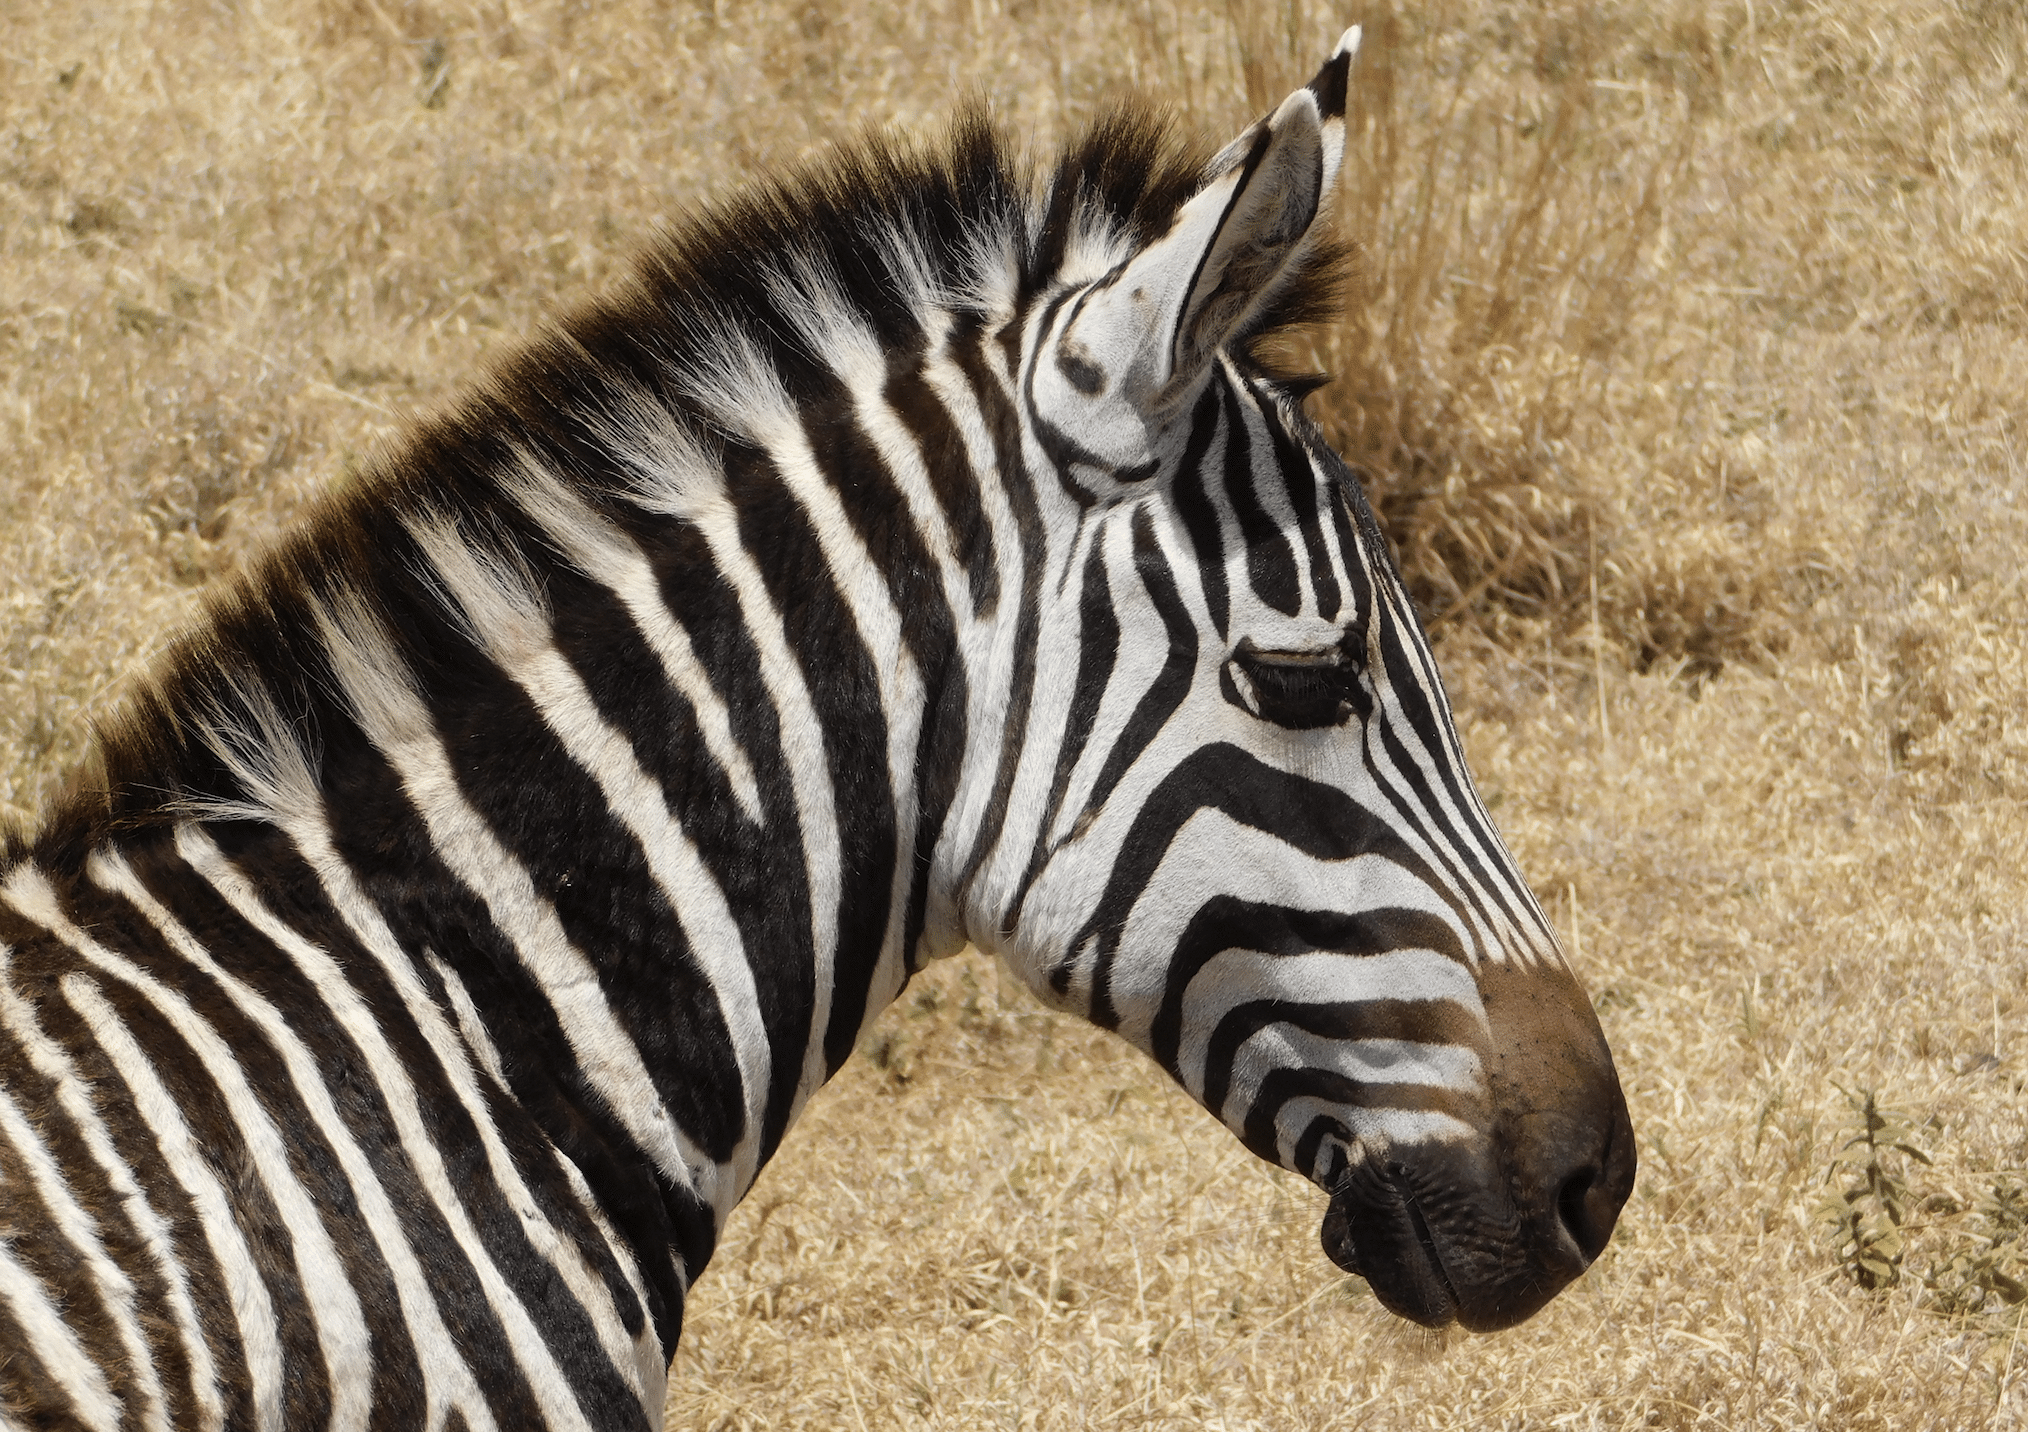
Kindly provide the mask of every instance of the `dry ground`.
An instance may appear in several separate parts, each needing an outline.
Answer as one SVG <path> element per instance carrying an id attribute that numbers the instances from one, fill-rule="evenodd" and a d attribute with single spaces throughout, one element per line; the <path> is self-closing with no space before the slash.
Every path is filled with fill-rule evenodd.
<path id="1" fill-rule="evenodd" d="M 1344 378 L 1312 401 L 1372 480 L 1436 630 L 1481 783 L 1596 996 L 1640 1129 L 1643 1170 L 1611 1251 L 1584 1281 L 1525 1327 L 1489 1338 L 1427 1338 L 1393 1322 L 1316 1250 L 1317 1194 L 1256 1164 L 1132 1052 L 1035 1006 L 971 956 L 924 976 L 820 1102 L 735 1220 L 697 1295 L 672 1385 L 672 1427 L 1983 1427 L 2028 1423 L 2028 1349 L 2018 1346 L 2028 1029 L 2023 411 L 2028 377 L 2028 29 L 2014 2 L 1905 0 L 1520 7 L 1455 0 L 1347 16 L 1302 0 L 1086 7 L 1068 0 L 663 4 L 634 0 L 12 0 L 0 20 L 0 812 L 28 820 L 102 711 L 223 571 L 368 450 L 703 197 L 870 124 L 930 125 L 968 87 L 1045 139 L 1130 82 L 1225 130 L 1304 75 L 1349 18 L 1371 25 L 1346 222 L 1366 250 L 1347 320 L 1317 343 Z M 1876 1090 L 1932 1162 L 1847 1148 L 1859 1090 Z"/>

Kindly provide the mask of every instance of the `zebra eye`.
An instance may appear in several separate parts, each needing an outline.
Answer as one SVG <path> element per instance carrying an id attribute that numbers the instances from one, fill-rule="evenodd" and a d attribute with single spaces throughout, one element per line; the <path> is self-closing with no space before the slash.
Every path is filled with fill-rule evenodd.
<path id="1" fill-rule="evenodd" d="M 1288 729 L 1311 729 L 1342 724 L 1352 712 L 1351 688 L 1356 668 L 1341 645 L 1312 651 L 1277 651 L 1260 649 L 1244 638 L 1222 671 L 1221 684 L 1227 698 L 1256 716 Z"/>

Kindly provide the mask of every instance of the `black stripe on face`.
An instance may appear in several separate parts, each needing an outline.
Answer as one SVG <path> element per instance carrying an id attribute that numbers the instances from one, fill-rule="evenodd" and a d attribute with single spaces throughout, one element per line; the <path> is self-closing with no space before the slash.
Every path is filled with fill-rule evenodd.
<path id="1" fill-rule="evenodd" d="M 1207 490 L 1213 478 L 1206 461 L 1212 442 L 1218 434 L 1223 410 L 1214 384 L 1204 391 L 1192 416 L 1188 444 L 1172 488 L 1174 504 L 1195 550 L 1196 563 L 1213 627 L 1222 641 L 1228 636 L 1229 601 L 1220 518 Z"/>
<path id="2" fill-rule="evenodd" d="M 1523 927 L 1530 922 L 1509 895 L 1510 872 L 1502 864 L 1503 846 L 1479 817 L 1477 800 L 1468 791 L 1454 748 L 1443 739 L 1447 710 L 1432 702 L 1417 680 L 1407 647 L 1421 638 L 1406 613 L 1382 611 L 1374 618 L 1383 622 L 1379 646 L 1393 700 L 1393 710 L 1381 707 L 1367 724 L 1368 742 L 1385 751 L 1396 775 L 1389 779 L 1369 749 L 1366 761 L 1377 785 L 1387 794 L 1401 820 L 1420 834 L 1448 875 L 1457 895 L 1488 927 L 1504 922 Z M 1400 725 L 1424 738 L 1420 742 L 1434 769 L 1434 783 L 1397 729 L 1396 711 Z M 1448 823 L 1455 817 L 1474 839 L 1463 839 Z M 1449 799 L 1456 817 L 1445 813 L 1442 800 Z M 1496 863 L 1489 869 L 1482 851 Z"/>
<path id="3" fill-rule="evenodd" d="M 1131 765 L 1153 741 L 1185 699 L 1193 681 L 1198 653 L 1198 630 L 1183 601 L 1167 556 L 1156 537 L 1147 506 L 1136 508 L 1132 517 L 1134 569 L 1164 626 L 1168 650 L 1163 667 L 1146 690 L 1113 745 L 1090 794 L 1088 803 L 1091 808 L 1102 806 Z"/>
<path id="4" fill-rule="evenodd" d="M 1054 849 L 1052 833 L 1072 774 L 1084 750 L 1116 661 L 1120 634 L 1105 566 L 1103 530 L 1094 533 L 1086 554 L 1080 600 L 1079 666 L 1046 812 L 1038 828 L 1029 866 L 1008 908 L 1006 923 L 1008 929 L 1017 928 L 1026 895 Z"/>
<path id="5" fill-rule="evenodd" d="M 1178 831 L 1200 810 L 1217 810 L 1235 822 L 1268 833 L 1295 852 L 1319 861 L 1342 861 L 1356 855 L 1377 855 L 1389 860 L 1445 898 L 1445 893 L 1421 858 L 1381 818 L 1359 806 L 1342 790 L 1275 769 L 1237 746 L 1222 742 L 1205 745 L 1179 762 L 1138 811 L 1100 900 L 1067 949 L 1078 950 L 1091 938 L 1099 941 L 1093 967 L 1092 1019 L 1113 1028 L 1119 1021 L 1109 990 L 1111 968 L 1130 915 L 1158 869 Z"/>
<path id="6" fill-rule="evenodd" d="M 1301 592 L 1297 577 L 1296 553 L 1288 538 L 1263 508 L 1257 489 L 1256 465 L 1266 459 L 1253 451 L 1253 439 L 1245 420 L 1243 400 L 1228 380 L 1221 386 L 1225 395 L 1226 434 L 1225 489 L 1246 549 L 1248 580 L 1258 599 L 1273 610 L 1292 616 L 1301 610 Z"/>
<path id="7" fill-rule="evenodd" d="M 1338 501 L 1329 504 L 1353 590 L 1352 650 L 1378 649 L 1384 668 L 1353 688 L 1354 707 L 1364 735 L 1363 764 L 1403 825 L 1421 837 L 1445 872 L 1449 898 L 1489 925 L 1487 900 L 1493 900 L 1521 928 L 1535 922 L 1509 897 L 1516 874 L 1503 862 L 1504 847 L 1469 791 L 1447 704 L 1421 628 L 1369 506 L 1348 470 L 1338 473 Z M 1404 728 L 1418 733 L 1462 819 L 1501 868 L 1488 871 L 1475 856 L 1465 857 L 1456 835 L 1445 830 L 1430 787 L 1395 728 L 1396 711 Z M 1374 695 L 1383 678 L 1394 696 L 1392 709 L 1375 704 Z M 1377 752 L 1385 752 L 1407 788 L 1384 775 Z M 1435 694 L 1433 703 L 1420 678 L 1426 678 Z M 1369 641 L 1368 630 L 1377 624 L 1377 634 Z"/>
<path id="8" fill-rule="evenodd" d="M 1214 1113 L 1222 1109 L 1229 1095 L 1237 1051 L 1250 1037 L 1269 1026 L 1285 1026 L 1323 1038 L 1338 1040 L 1386 1040 L 1477 1048 L 1484 1043 L 1484 1030 L 1474 1014 L 1452 1001 L 1375 999 L 1352 1003 L 1297 1005 L 1271 998 L 1239 1004 L 1225 1013 L 1207 1046 L 1203 1104 Z"/>
<path id="9" fill-rule="evenodd" d="M 1341 594 L 1341 604 L 1352 607 L 1349 621 L 1369 620 L 1372 597 L 1361 545 L 1350 515 L 1353 502 L 1365 507 L 1364 493 L 1359 490 L 1356 477 L 1327 450 L 1327 460 L 1317 464 L 1317 480 L 1323 506 L 1331 526 L 1330 542 L 1339 554 L 1346 579 L 1353 590 Z"/>
<path id="10" fill-rule="evenodd" d="M 1329 1114 L 1320 1114 L 1297 1139 L 1292 1147 L 1291 1169 L 1307 1177 L 1313 1177 L 1322 1187 L 1332 1190 L 1336 1189 L 1348 1166 L 1344 1149 L 1357 1142 L 1350 1131 L 1340 1120 Z M 1332 1139 L 1337 1146 L 1331 1153 L 1329 1168 L 1317 1170 L 1318 1155 L 1326 1138 Z"/>
<path id="11" fill-rule="evenodd" d="M 1479 849 L 1485 852 L 1491 866 L 1482 870 L 1475 860 L 1472 869 L 1480 872 L 1485 889 L 1518 928 L 1540 924 L 1533 898 L 1473 787 L 1449 703 L 1427 641 L 1404 593 L 1396 598 L 1403 610 L 1402 623 L 1413 631 L 1415 640 L 1404 651 L 1405 664 L 1423 673 L 1424 683 L 1434 694 L 1433 702 L 1424 702 L 1430 723 L 1426 743 L 1450 795 L 1460 823 L 1475 837 Z"/>
<path id="12" fill-rule="evenodd" d="M 1117 735 L 1086 801 L 1087 810 L 1100 810 L 1131 765 L 1148 748 L 1186 698 L 1194 678 L 1199 634 L 1182 600 L 1167 559 L 1156 539 L 1147 506 L 1136 507 L 1131 518 L 1135 571 L 1165 627 L 1169 649 L 1164 664 Z M 1109 1029 L 1118 1022 L 1108 993 L 1094 981 L 1092 1020 Z M 1068 962 L 1062 962 L 1050 973 L 1051 985 L 1060 994 L 1066 992 L 1071 971 Z M 1095 540 L 1093 550 L 1096 556 L 1102 544 Z"/>
<path id="13" fill-rule="evenodd" d="M 1319 502 L 1333 500 L 1319 489 L 1323 479 L 1306 452 L 1289 431 L 1279 401 L 1263 383 L 1250 383 L 1247 392 L 1255 403 L 1275 455 L 1276 478 L 1296 516 L 1298 528 L 1308 555 L 1307 566 L 1319 618 L 1334 621 L 1339 611 L 1340 595 L 1322 525 Z"/>
<path id="14" fill-rule="evenodd" d="M 1335 1070 L 1308 1068 L 1282 1068 L 1266 1075 L 1242 1125 L 1241 1142 L 1268 1162 L 1280 1163 L 1276 1119 L 1285 1104 L 1299 1098 L 1315 1098 L 1335 1108 L 1444 1113 L 1457 1118 L 1467 1101 L 1457 1091 L 1425 1084 L 1370 1082 L 1352 1079 Z M 1293 1169 L 1307 1173 L 1314 1154 L 1306 1161 L 1299 1155 L 1290 1161 Z"/>
<path id="15" fill-rule="evenodd" d="M 1370 957 L 1401 949 L 1426 949 L 1462 959 L 1455 931 L 1445 922 L 1423 912 L 1386 907 L 1355 913 L 1297 910 L 1220 893 L 1198 909 L 1183 933 L 1169 966 L 1163 1001 L 1151 1027 L 1150 1054 L 1180 1080 L 1179 1056 L 1183 1010 L 1190 983 L 1209 961 L 1230 950 L 1241 949 L 1272 956 L 1295 956 L 1324 952 Z M 1304 1007 L 1282 1004 L 1272 1006 L 1289 1022 L 1306 1017 Z M 1204 1103 L 1215 1111 L 1223 1101 L 1222 1083 L 1215 1101 L 1208 1082 Z M 1215 1055 L 1229 1028 L 1223 1023 L 1211 1049 Z M 1421 1037 L 1375 1032 L 1341 1037 Z M 1361 1005 L 1326 1005 L 1316 1009 L 1358 1010 Z M 1252 1005 L 1241 1005 L 1226 1017 L 1229 1022 Z M 1228 1054 L 1245 1034 L 1237 1032 Z M 1224 1077 L 1207 1072 L 1207 1080 Z"/>

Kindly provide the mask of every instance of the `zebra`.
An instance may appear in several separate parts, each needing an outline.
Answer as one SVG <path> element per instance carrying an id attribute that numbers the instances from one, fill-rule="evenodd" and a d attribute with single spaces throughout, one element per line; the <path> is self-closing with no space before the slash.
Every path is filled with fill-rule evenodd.
<path id="1" fill-rule="evenodd" d="M 96 762 L 0 854 L 0 1424 L 25 1427 L 632 1429 L 656 1427 L 685 1302 L 723 1226 L 804 1105 L 921 965 L 972 944 L 998 956 L 1044 1001 L 1114 1031 L 1156 1060 L 1254 1152 L 1324 1189 L 1323 1251 L 1407 1319 L 1493 1329 L 1528 1317 L 1600 1254 L 1635 1176 L 1633 1130 L 1600 1024 L 1472 785 L 1429 645 L 1358 481 L 1302 409 L 1313 379 L 1276 370 L 1264 343 L 1327 307 L 1340 250 L 1324 231 L 1344 153 L 1353 28 L 1311 82 L 1210 157 L 1142 107 L 1116 110 L 1046 165 L 1032 165 L 974 108 L 938 143 L 875 138 L 734 198 L 651 248 L 625 289 L 562 318 L 236 578 L 100 737 Z"/>

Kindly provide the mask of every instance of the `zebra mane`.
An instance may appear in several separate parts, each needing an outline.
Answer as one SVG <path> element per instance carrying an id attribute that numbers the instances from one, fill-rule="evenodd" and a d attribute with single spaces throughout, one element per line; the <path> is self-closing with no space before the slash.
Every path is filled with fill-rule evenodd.
<path id="1" fill-rule="evenodd" d="M 872 341 L 876 355 L 921 351 L 939 314 L 993 331 L 1044 285 L 1096 279 L 1165 231 L 1214 161 L 1174 120 L 1140 104 L 1113 109 L 1046 166 L 1031 164 L 975 104 L 930 145 L 877 136 L 756 184 L 652 242 L 618 290 L 567 313 L 445 411 L 421 420 L 358 481 L 337 493 L 207 600 L 206 611 L 99 729 L 94 748 L 31 832 L 0 828 L 0 872 L 30 855 L 53 870 L 73 870 L 106 838 L 191 817 L 275 820 L 277 802 L 312 799 L 330 723 L 319 714 L 340 707 L 321 634 L 337 613 L 371 611 L 386 624 L 407 658 L 428 667 L 435 654 L 407 641 L 409 603 L 442 602 L 425 575 L 386 558 L 406 523 L 443 521 L 501 553 L 512 546 L 501 511 L 531 452 L 565 480 L 675 512 L 686 475 L 710 470 L 756 409 L 819 385 L 837 344 Z M 1277 331 L 1315 320 L 1335 296 L 1331 280 L 1345 251 L 1321 244 L 1243 338 L 1249 351 Z M 658 490 L 643 490 L 642 470 L 653 467 Z"/>

